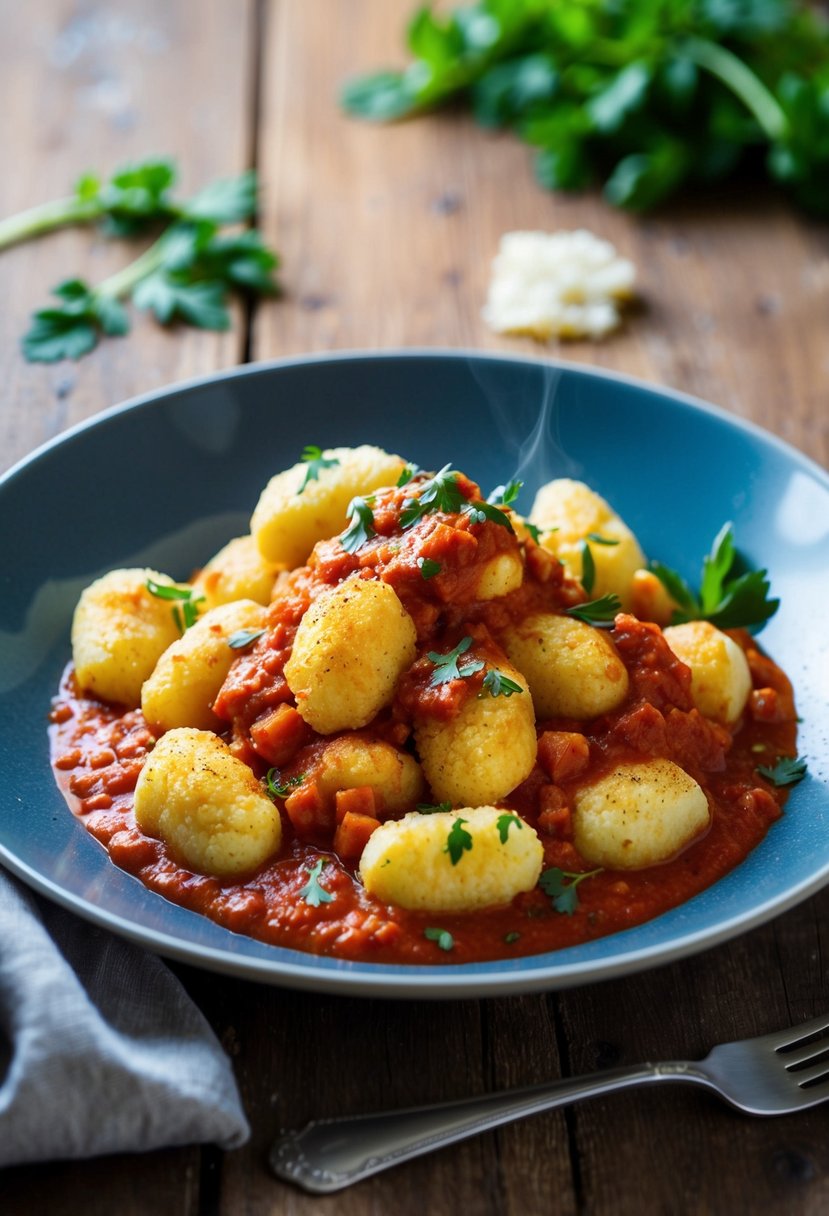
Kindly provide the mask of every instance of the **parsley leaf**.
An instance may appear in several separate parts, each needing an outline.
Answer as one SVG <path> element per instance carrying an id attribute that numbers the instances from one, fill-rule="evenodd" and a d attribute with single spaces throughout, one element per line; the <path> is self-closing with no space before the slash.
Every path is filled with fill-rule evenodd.
<path id="1" fill-rule="evenodd" d="M 417 565 L 424 580 L 427 580 L 439 574 L 442 568 L 440 563 L 429 558 L 419 557 L 417 560 Z"/>
<path id="2" fill-rule="evenodd" d="M 759 629 L 777 610 L 780 600 L 769 598 L 770 584 L 766 570 L 733 573 L 738 556 L 733 537 L 733 524 L 726 523 L 715 538 L 710 552 L 703 561 L 699 595 L 695 594 L 688 585 L 677 573 L 659 562 L 650 562 L 650 568 L 678 605 L 673 615 L 674 624 L 703 618 L 721 629 L 740 628 Z"/>
<path id="3" fill-rule="evenodd" d="M 205 596 L 195 594 L 194 588 L 175 585 L 162 584 L 148 577 L 145 584 L 148 591 L 156 598 L 173 602 L 172 612 L 173 618 L 181 634 L 195 623 L 199 615 L 199 605 L 205 601 Z"/>
<path id="4" fill-rule="evenodd" d="M 512 479 L 504 485 L 500 485 L 495 488 L 487 498 L 487 502 L 493 505 L 510 506 L 514 503 L 523 486 L 523 481 L 516 479 Z"/>
<path id="5" fill-rule="evenodd" d="M 601 869 L 580 873 L 569 872 L 553 867 L 542 872 L 539 879 L 539 887 L 550 897 L 555 910 L 568 916 L 573 914 L 579 905 L 577 888 L 581 882 L 600 873 Z"/>
<path id="6" fill-rule="evenodd" d="M 612 626 L 616 615 L 621 609 L 621 602 L 615 594 L 609 593 L 597 599 L 583 604 L 571 606 L 565 610 L 566 615 L 574 617 L 599 628 L 608 628 Z"/>
<path id="7" fill-rule="evenodd" d="M 617 539 L 606 538 L 599 534 L 594 532 L 588 532 L 586 538 L 586 539 L 598 544 L 605 546 L 616 546 L 620 543 Z"/>
<path id="8" fill-rule="evenodd" d="M 459 512 L 466 501 L 457 483 L 459 474 L 447 463 L 444 467 L 421 485 L 416 496 L 405 500 L 400 518 L 400 525 L 404 530 L 409 528 L 425 515 L 438 510 L 450 514 Z"/>
<path id="9" fill-rule="evenodd" d="M 148 225 L 166 224 L 156 241 L 131 263 L 94 287 L 79 279 L 65 280 L 53 290 L 60 303 L 37 311 L 21 344 L 24 356 L 32 362 L 52 362 L 64 358 L 78 359 L 93 350 L 102 336 L 123 336 L 131 327 L 122 301 L 131 299 L 136 308 L 150 311 L 162 326 L 178 321 L 203 329 L 226 330 L 231 323 L 226 301 L 231 290 L 271 294 L 278 290 L 272 275 L 279 261 L 255 229 L 229 235 L 219 230 L 221 224 L 248 218 L 255 209 L 256 179 L 253 173 L 208 187 L 188 203 L 176 204 L 167 195 L 175 175 L 170 163 L 159 161 L 122 170 L 105 186 L 91 174 L 80 179 L 74 202 L 61 221 L 56 213 L 48 223 L 43 217 L 33 231 L 43 231 L 60 223 L 103 217 L 116 235 L 128 235 Z M 0 226 L 0 247 L 22 236 L 8 221 Z"/>
<path id="10" fill-rule="evenodd" d="M 272 766 L 266 774 L 266 783 L 268 792 L 271 796 L 283 799 L 289 796 L 293 789 L 300 785 L 304 780 L 306 774 L 294 775 L 283 782 L 278 768 Z"/>
<path id="11" fill-rule="evenodd" d="M 526 520 L 523 520 L 523 526 L 529 534 L 536 545 L 540 544 L 540 539 L 542 531 L 539 527 Z"/>
<path id="12" fill-rule="evenodd" d="M 250 646 L 260 637 L 264 635 L 265 629 L 254 630 L 250 629 L 240 629 L 228 636 L 227 641 L 228 646 L 235 650 L 243 650 Z"/>
<path id="13" fill-rule="evenodd" d="M 500 843 L 503 844 L 507 843 L 508 835 L 510 826 L 515 825 L 518 830 L 523 830 L 523 824 L 521 820 L 517 815 L 506 812 L 497 817 L 496 824 L 499 834 Z"/>
<path id="14" fill-rule="evenodd" d="M 350 525 L 340 536 L 340 540 L 343 547 L 348 553 L 354 553 L 365 543 L 376 535 L 373 525 L 374 519 L 372 508 L 373 497 L 365 497 L 357 496 L 351 500 L 347 511 Z"/>
<path id="15" fill-rule="evenodd" d="M 774 766 L 760 766 L 756 769 L 757 773 L 772 783 L 775 787 L 783 787 L 797 783 L 804 778 L 808 770 L 806 761 L 800 757 L 779 757 Z"/>
<path id="16" fill-rule="evenodd" d="M 464 852 L 472 850 L 473 844 L 472 835 L 462 826 L 469 821 L 459 817 L 455 819 L 447 838 L 447 842 L 443 851 L 448 853 L 453 867 L 460 861 Z"/>
<path id="17" fill-rule="evenodd" d="M 829 215 L 829 124 L 825 104 L 829 49 L 829 26 L 821 9 L 788 0 L 659 0 L 643 5 L 640 0 L 558 0 L 552 5 L 533 0 L 469 0 L 441 12 L 422 6 L 408 23 L 409 65 L 401 71 L 380 71 L 348 83 L 340 99 L 347 112 L 371 121 L 391 121 L 459 100 L 470 106 L 479 124 L 509 128 L 537 151 L 536 174 L 544 186 L 575 191 L 603 181 L 605 197 L 614 205 L 645 211 L 688 186 L 703 187 L 761 158 L 769 174 L 789 189 L 801 205 Z"/>
<path id="18" fill-rule="evenodd" d="M 309 881 L 299 892 L 300 897 L 310 906 L 317 907 L 324 903 L 328 903 L 334 901 L 334 895 L 325 889 L 318 880 L 324 864 L 323 858 L 319 858 L 315 865 L 308 870 Z"/>
<path id="19" fill-rule="evenodd" d="M 452 807 L 450 802 L 444 802 L 437 804 L 432 804 L 420 803 L 416 804 L 416 810 L 423 814 L 431 814 L 441 812 L 447 812 L 451 811 Z"/>
<path id="20" fill-rule="evenodd" d="M 301 461 L 306 463 L 305 476 L 297 492 L 301 495 L 311 480 L 318 480 L 320 471 L 326 469 L 337 466 L 341 463 L 337 457 L 326 458 L 323 454 L 323 450 L 317 445 L 306 445 L 301 456 Z"/>
<path id="21" fill-rule="evenodd" d="M 489 521 L 506 527 L 509 531 L 513 531 L 512 523 L 507 515 L 497 507 L 488 502 L 476 501 L 469 502 L 462 506 L 461 512 L 469 517 L 472 523 L 479 524 Z"/>
<path id="22" fill-rule="evenodd" d="M 454 939 L 452 935 L 449 931 L 436 927 L 429 927 L 424 930 L 424 937 L 428 940 L 435 942 L 442 951 L 451 951 L 454 946 Z"/>
<path id="23" fill-rule="evenodd" d="M 462 668 L 457 660 L 471 648 L 473 640 L 470 636 L 465 636 L 452 650 L 444 654 L 436 652 L 428 652 L 427 657 L 436 666 L 429 680 L 430 687 L 436 687 L 453 679 L 466 678 L 474 674 L 485 666 L 483 660 L 467 660 Z"/>
<path id="24" fill-rule="evenodd" d="M 524 690 L 522 686 L 496 669 L 489 669 L 484 676 L 481 695 L 488 691 L 492 697 L 502 696 L 509 697 L 515 693 L 522 693 Z"/>
<path id="25" fill-rule="evenodd" d="M 582 540 L 580 544 L 580 550 L 582 561 L 582 567 L 581 582 L 584 589 L 587 594 L 591 593 L 595 584 L 595 564 L 590 547 L 586 540 Z"/>
<path id="26" fill-rule="evenodd" d="M 408 484 L 411 480 L 421 472 L 420 466 L 412 462 L 408 462 L 404 467 L 399 476 L 396 487 L 401 488 Z"/>

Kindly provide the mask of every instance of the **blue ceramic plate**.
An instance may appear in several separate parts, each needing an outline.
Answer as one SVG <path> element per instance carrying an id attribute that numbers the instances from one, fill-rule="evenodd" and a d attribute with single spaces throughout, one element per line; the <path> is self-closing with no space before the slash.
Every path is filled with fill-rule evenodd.
<path id="1" fill-rule="evenodd" d="M 418 997 L 474 996 L 571 986 L 653 966 L 701 950 L 767 920 L 819 889 L 829 878 L 829 636 L 824 617 L 829 597 L 829 476 L 778 440 L 701 403 L 632 381 L 572 366 L 460 353 L 404 352 L 297 359 L 239 369 L 153 394 L 114 409 L 40 450 L 0 481 L 0 714 L 0 858 L 16 875 L 59 904 L 163 955 L 256 980 L 341 993 Z M 503 962 L 433 967 L 354 964 L 271 947 L 233 933 L 150 892 L 116 867 L 66 807 L 49 770 L 46 716 L 69 652 L 70 616 L 82 587 L 109 568 L 147 564 L 183 578 L 231 537 L 245 531 L 259 491 L 272 473 L 294 462 L 309 441 L 329 446 L 374 442 L 432 469 L 450 460 L 488 488 L 517 474 L 527 483 L 518 508 L 529 506 L 535 487 L 553 475 L 581 478 L 612 502 L 646 549 L 695 582 L 702 558 L 724 520 L 734 520 L 738 546 L 750 563 L 767 567 L 783 606 L 761 636 L 764 645 L 794 679 L 802 721 L 800 751 L 809 761 L 810 775 L 793 790 L 785 815 L 743 865 L 695 899 L 641 927 L 560 952 Z"/>

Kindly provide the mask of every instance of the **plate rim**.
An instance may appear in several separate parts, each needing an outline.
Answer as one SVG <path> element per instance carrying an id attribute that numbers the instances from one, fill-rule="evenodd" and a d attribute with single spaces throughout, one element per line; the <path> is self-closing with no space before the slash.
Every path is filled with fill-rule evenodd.
<path id="1" fill-rule="evenodd" d="M 435 966 L 351 962 L 280 948 L 297 960 L 253 958 L 211 945 L 189 942 L 147 926 L 141 926 L 71 893 L 15 856 L 0 839 L 0 863 L 40 895 L 91 922 L 164 957 L 239 978 L 300 989 L 343 995 L 409 999 L 445 999 L 511 995 L 576 987 L 653 969 L 712 948 L 763 924 L 809 898 L 829 882 L 829 862 L 789 890 L 719 924 L 675 935 L 669 944 L 657 943 L 622 952 L 609 959 L 556 963 L 568 951 L 554 951 L 512 960 Z M 245 363 L 168 384 L 120 401 L 69 427 L 22 457 L 0 476 L 0 491 L 51 451 L 119 417 L 175 395 L 220 383 L 309 364 L 395 361 L 401 359 L 491 362 L 567 373 L 629 387 L 692 408 L 772 446 L 800 468 L 812 474 L 829 493 L 829 473 L 811 457 L 761 425 L 696 396 L 630 375 L 565 359 L 446 347 L 397 347 L 385 349 L 354 349 L 307 353 Z M 479 969 L 500 966 L 502 970 L 482 973 Z M 626 930 L 608 937 L 624 939 Z"/>

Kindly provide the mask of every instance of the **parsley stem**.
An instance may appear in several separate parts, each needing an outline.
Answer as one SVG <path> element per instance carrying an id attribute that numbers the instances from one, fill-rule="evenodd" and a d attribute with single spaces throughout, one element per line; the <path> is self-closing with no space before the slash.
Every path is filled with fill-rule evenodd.
<path id="1" fill-rule="evenodd" d="M 744 62 L 724 46 L 698 37 L 689 37 L 680 44 L 682 52 L 697 65 L 716 77 L 739 98 L 752 114 L 769 139 L 776 141 L 785 138 L 789 132 L 789 125 L 785 113 L 772 93 L 763 82 Z"/>
<path id="2" fill-rule="evenodd" d="M 166 231 L 143 253 L 120 270 L 101 282 L 94 290 L 96 295 L 117 299 L 127 296 L 138 283 L 154 272 L 163 264 L 164 259 Z"/>
<path id="3" fill-rule="evenodd" d="M 101 204 L 96 199 L 80 199 L 74 195 L 32 207 L 0 221 L 0 249 L 4 249 L 14 244 L 70 224 L 83 223 L 96 219 L 102 214 Z"/>

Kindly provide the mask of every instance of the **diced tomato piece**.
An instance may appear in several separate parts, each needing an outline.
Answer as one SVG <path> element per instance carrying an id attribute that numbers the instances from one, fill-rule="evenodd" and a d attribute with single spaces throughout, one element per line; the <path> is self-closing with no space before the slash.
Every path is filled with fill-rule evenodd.
<path id="1" fill-rule="evenodd" d="M 374 790 L 371 786 L 362 786 L 338 791 L 335 796 L 336 808 L 335 815 L 338 825 L 342 822 L 347 813 L 352 813 L 377 818 L 377 808 Z"/>
<path id="2" fill-rule="evenodd" d="M 562 839 L 569 839 L 572 834 L 572 822 L 571 809 L 563 792 L 556 785 L 548 785 L 541 788 L 539 792 L 539 812 L 538 825 L 540 830 L 554 835 Z"/>
<path id="3" fill-rule="evenodd" d="M 347 811 L 337 828 L 334 838 L 333 846 L 337 854 L 345 858 L 356 858 L 360 856 L 370 835 L 380 826 L 379 820 L 371 816 Z"/>
<path id="4" fill-rule="evenodd" d="M 271 765 L 282 766 L 287 763 L 304 744 L 310 741 L 311 731 L 295 707 L 283 703 L 256 720 L 250 727 L 251 741 L 258 754 Z"/>
<path id="5" fill-rule="evenodd" d="M 588 765 L 590 757 L 589 743 L 585 736 L 577 732 L 555 731 L 543 731 L 538 742 L 538 760 L 553 782 L 559 783 L 579 776 Z"/>
<path id="6" fill-rule="evenodd" d="M 327 806 L 319 789 L 315 782 L 304 782 L 299 788 L 289 795 L 284 804 L 285 810 L 297 835 L 301 838 L 315 837 L 330 833 L 335 826 L 333 807 Z"/>

